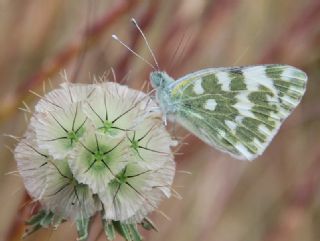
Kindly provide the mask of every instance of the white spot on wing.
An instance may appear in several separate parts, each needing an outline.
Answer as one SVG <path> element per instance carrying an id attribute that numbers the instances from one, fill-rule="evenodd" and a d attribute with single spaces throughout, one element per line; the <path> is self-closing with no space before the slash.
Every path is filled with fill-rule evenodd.
<path id="1" fill-rule="evenodd" d="M 262 133 L 268 136 L 272 135 L 271 134 L 271 132 L 264 124 L 260 124 L 258 127 L 258 130 Z"/>
<path id="2" fill-rule="evenodd" d="M 282 79 L 287 81 L 291 81 L 293 79 L 297 79 L 306 80 L 307 78 L 307 77 L 304 72 L 300 70 L 293 67 L 287 66 L 283 69 L 283 71 L 281 75 Z"/>
<path id="3" fill-rule="evenodd" d="M 275 96 L 266 95 L 267 101 L 272 102 L 278 102 L 278 98 Z"/>
<path id="4" fill-rule="evenodd" d="M 242 123 L 242 120 L 245 118 L 242 116 L 236 116 L 236 118 L 235 119 L 237 123 Z"/>
<path id="5" fill-rule="evenodd" d="M 230 129 L 234 131 L 236 129 L 237 125 L 235 122 L 227 120 L 225 120 L 225 123 Z"/>
<path id="6" fill-rule="evenodd" d="M 254 115 L 251 110 L 252 109 L 254 105 L 248 98 L 248 94 L 245 92 L 238 92 L 240 93 L 236 96 L 237 102 L 237 103 L 233 105 L 234 109 L 235 107 L 241 115 L 246 117 L 250 117 L 254 118 Z"/>
<path id="7" fill-rule="evenodd" d="M 243 69 L 244 80 L 246 85 L 248 88 L 248 90 L 255 91 L 259 90 L 259 86 L 261 85 L 266 87 L 271 90 L 274 94 L 278 94 L 278 92 L 274 85 L 273 80 L 267 76 L 265 71 L 267 67 L 263 66 L 255 66 L 257 67 Z"/>
<path id="8" fill-rule="evenodd" d="M 294 99 L 289 96 L 285 96 L 281 97 L 282 100 L 286 102 L 287 105 L 291 105 L 292 109 L 293 108 L 299 103 L 299 100 Z"/>
<path id="9" fill-rule="evenodd" d="M 252 160 L 253 156 L 247 149 L 243 144 L 239 143 L 238 143 L 234 145 L 237 150 L 246 158 L 249 160 Z"/>
<path id="10" fill-rule="evenodd" d="M 225 138 L 226 136 L 226 132 L 223 130 L 218 130 L 219 134 L 222 138 Z"/>
<path id="11" fill-rule="evenodd" d="M 264 150 L 264 146 L 259 139 L 255 138 L 253 140 L 254 145 L 258 148 L 258 152 L 263 151 Z"/>
<path id="12" fill-rule="evenodd" d="M 202 86 L 202 79 L 197 79 L 194 83 L 193 89 L 195 93 L 199 95 L 204 93 L 204 90 Z"/>
<path id="13" fill-rule="evenodd" d="M 223 71 L 215 73 L 217 78 L 218 78 L 219 84 L 223 85 L 221 87 L 223 91 L 230 91 L 230 86 L 231 78 L 230 80 L 228 73 L 226 72 L 221 72 Z"/>
<path id="14" fill-rule="evenodd" d="M 307 77 L 304 72 L 293 67 L 287 66 L 283 71 L 281 75 L 282 79 L 289 82 L 294 81 L 292 80 L 297 79 L 305 81 L 307 80 Z M 305 90 L 303 87 L 298 87 L 294 85 L 290 85 L 289 88 L 292 92 L 298 93 L 301 95 L 303 95 Z"/>
<path id="15" fill-rule="evenodd" d="M 205 104 L 204 107 L 205 109 L 213 111 L 214 110 L 215 110 L 217 104 L 215 100 L 213 99 L 208 99 Z"/>
<path id="16" fill-rule="evenodd" d="M 289 88 L 289 89 L 291 92 L 292 93 L 297 93 L 301 95 L 302 96 L 304 94 L 305 90 L 304 88 L 298 87 L 294 85 L 290 85 Z"/>

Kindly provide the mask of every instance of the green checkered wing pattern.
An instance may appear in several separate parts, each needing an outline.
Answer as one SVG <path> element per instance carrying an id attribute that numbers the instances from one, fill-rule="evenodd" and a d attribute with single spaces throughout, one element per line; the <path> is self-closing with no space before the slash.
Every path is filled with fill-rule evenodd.
<path id="1" fill-rule="evenodd" d="M 307 79 L 306 73 L 294 67 L 286 65 L 260 65 L 256 66 L 221 68 L 213 68 L 201 70 L 187 75 L 176 81 L 170 86 L 170 102 L 175 110 L 175 116 L 178 122 L 208 144 L 228 153 L 237 158 L 251 160 L 262 154 L 274 136 L 278 131 L 282 123 L 299 103 L 305 91 Z"/>

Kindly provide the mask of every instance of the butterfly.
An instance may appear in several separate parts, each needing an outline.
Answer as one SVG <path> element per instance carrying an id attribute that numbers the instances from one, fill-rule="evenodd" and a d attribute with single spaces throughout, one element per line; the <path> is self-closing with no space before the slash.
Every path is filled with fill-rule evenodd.
<path id="1" fill-rule="evenodd" d="M 150 76 L 151 83 L 156 93 L 156 99 L 165 117 L 172 115 L 177 122 L 206 143 L 222 151 L 230 154 L 237 159 L 252 160 L 263 153 L 279 129 L 281 125 L 299 103 L 306 90 L 307 76 L 303 71 L 292 66 L 276 64 L 237 67 L 215 68 L 209 68 L 188 74 L 176 80 L 160 69 L 156 59 L 145 36 L 136 21 L 131 19 L 141 34 L 155 62 L 157 69 L 131 49 L 114 35 L 112 36 L 130 51 L 154 69 Z"/>
<path id="2" fill-rule="evenodd" d="M 253 66 L 218 68 L 210 68 L 191 73 L 175 80 L 164 72 L 158 71 L 151 72 L 150 77 L 151 83 L 156 92 L 156 98 L 162 110 L 165 115 L 173 115 L 176 121 L 206 143 L 239 159 L 252 160 L 262 154 L 280 128 L 282 123 L 299 103 L 306 90 L 307 76 L 304 72 L 294 67 L 287 65 L 270 64 Z"/>

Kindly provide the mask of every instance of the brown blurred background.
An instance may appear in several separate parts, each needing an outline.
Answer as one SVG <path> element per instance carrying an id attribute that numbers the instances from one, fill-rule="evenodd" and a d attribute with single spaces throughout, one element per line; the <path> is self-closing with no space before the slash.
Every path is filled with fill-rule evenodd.
<path id="1" fill-rule="evenodd" d="M 165 0 L 161 1 L 117 0 L 24 0 L 0 0 L 0 132 L 21 136 L 26 128 L 25 114 L 17 108 L 23 107 L 22 100 L 32 107 L 38 98 L 28 91 L 33 90 L 41 94 L 44 81 L 48 89 L 61 83 L 61 71 L 65 70 L 72 82 L 92 82 L 93 77 L 110 73 L 110 67 L 114 68 L 117 78 L 134 88 L 140 88 L 147 79 L 150 68 L 112 39 L 111 34 L 116 34 L 144 57 L 151 61 L 145 44 L 129 20 L 135 16 L 147 36 L 161 66 L 174 78 L 202 68 L 211 67 L 268 63 L 284 63 L 293 65 L 306 71 L 309 77 L 306 95 L 299 106 L 285 123 L 263 156 L 251 163 L 238 161 L 209 147 L 193 136 L 188 136 L 185 140 L 188 144 L 180 148 L 181 155 L 176 156 L 178 170 L 191 171 L 192 176 L 177 172 L 174 187 L 183 197 L 182 201 L 172 198 L 162 203 L 160 209 L 172 218 L 170 222 L 157 213 L 153 213 L 151 217 L 159 228 L 159 232 L 143 232 L 146 241 L 173 241 L 320 241 L 320 90 L 320 0 Z M 5 174 L 17 169 L 11 153 L 6 147 L 14 148 L 15 141 L 1 135 L 0 188 L 0 240 L 19 240 L 24 227 L 22 222 L 32 213 L 20 176 Z M 57 230 L 42 230 L 30 236 L 27 240 L 55 241 L 60 240 L 75 240 L 76 236 L 74 223 L 65 223 Z M 90 233 L 90 240 L 105 240 L 99 221 L 95 222 Z M 187 135 L 186 131 L 177 129 L 179 136 Z"/>

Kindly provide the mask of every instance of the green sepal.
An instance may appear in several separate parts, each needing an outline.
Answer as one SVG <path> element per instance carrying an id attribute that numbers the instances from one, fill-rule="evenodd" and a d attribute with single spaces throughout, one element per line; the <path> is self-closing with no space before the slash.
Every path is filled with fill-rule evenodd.
<path id="1" fill-rule="evenodd" d="M 142 238 L 138 230 L 137 229 L 137 225 L 135 224 L 124 224 L 118 221 L 113 221 L 113 224 L 117 232 L 124 238 L 128 241 L 141 241 L 142 239 Z"/>
<path id="2" fill-rule="evenodd" d="M 116 233 L 115 228 L 113 224 L 113 222 L 105 220 L 105 219 L 102 220 L 103 224 L 104 230 L 108 240 L 113 241 L 116 237 Z"/>
<path id="3" fill-rule="evenodd" d="M 143 228 L 149 231 L 152 230 L 158 231 L 158 229 L 150 219 L 146 217 L 146 218 L 143 219 L 140 224 Z"/>
<path id="4" fill-rule="evenodd" d="M 43 218 L 47 215 L 47 211 L 43 210 L 40 211 L 32 216 L 31 217 L 30 219 L 25 222 L 28 225 L 32 225 L 39 224 Z"/>
<path id="5" fill-rule="evenodd" d="M 128 227 L 131 235 L 133 239 L 131 240 L 136 241 L 141 241 L 142 239 L 142 237 L 139 232 L 137 228 L 137 225 L 135 224 L 128 224 Z"/>
<path id="6" fill-rule="evenodd" d="M 41 228 L 47 228 L 52 225 L 56 227 L 65 220 L 55 215 L 51 211 L 41 210 L 35 214 L 28 220 L 26 222 L 27 227 L 23 236 L 23 238 L 27 237 L 28 236 Z"/>
<path id="7" fill-rule="evenodd" d="M 56 230 L 59 226 L 60 224 L 66 221 L 66 219 L 64 219 L 56 215 L 54 215 L 52 219 L 51 225 L 54 230 Z"/>
<path id="8" fill-rule="evenodd" d="M 84 218 L 76 220 L 76 225 L 78 236 L 77 240 L 86 240 L 88 238 L 89 228 L 90 218 Z"/>
<path id="9" fill-rule="evenodd" d="M 43 227 L 48 228 L 52 223 L 54 215 L 54 213 L 50 212 L 48 212 L 40 221 L 40 225 Z"/>

